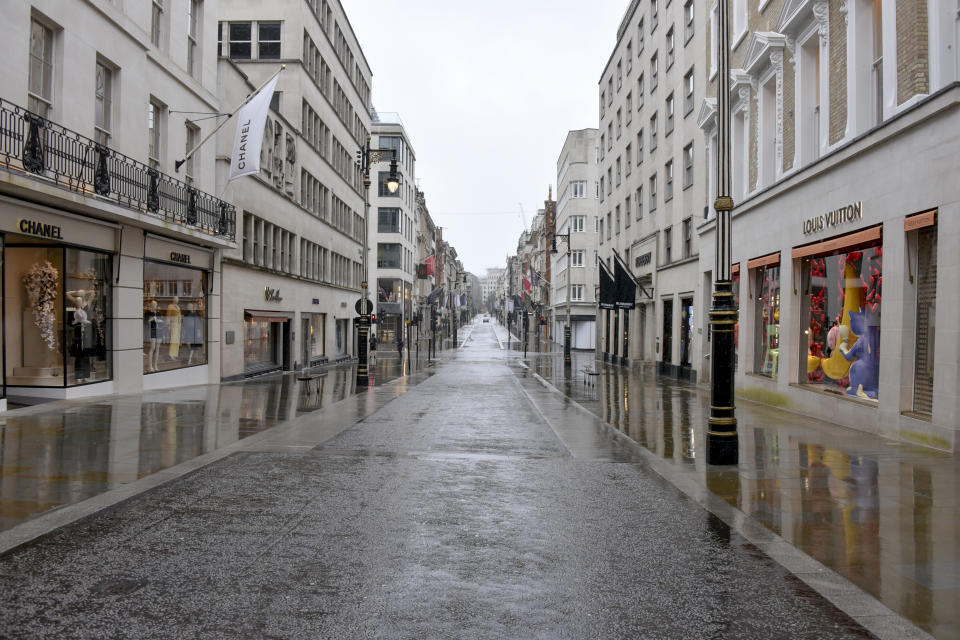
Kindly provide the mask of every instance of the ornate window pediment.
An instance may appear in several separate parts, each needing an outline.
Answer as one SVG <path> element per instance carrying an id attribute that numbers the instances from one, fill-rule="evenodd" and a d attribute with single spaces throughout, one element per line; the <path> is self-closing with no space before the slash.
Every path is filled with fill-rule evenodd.
<path id="1" fill-rule="evenodd" d="M 717 104 L 715 99 L 709 98 L 705 98 L 702 102 L 697 121 L 698 127 L 705 132 L 709 132 L 717 126 Z"/>
<path id="2" fill-rule="evenodd" d="M 747 50 L 743 70 L 756 80 L 766 70 L 771 61 L 772 54 L 779 53 L 779 58 L 782 62 L 783 51 L 786 45 L 786 37 L 780 33 L 772 32 L 755 32 L 751 37 Z"/>
<path id="3" fill-rule="evenodd" d="M 783 6 L 779 17 L 776 26 L 778 32 L 794 34 L 812 21 L 813 17 L 813 13 L 812 8 L 816 0 L 786 0 Z"/>
<path id="4" fill-rule="evenodd" d="M 777 32 L 785 35 L 788 41 L 788 47 L 792 51 L 792 41 L 808 30 L 811 25 L 817 24 L 820 36 L 825 43 L 828 33 L 827 29 L 828 17 L 828 0 L 786 0 L 782 9 L 776 25 Z M 841 0 L 841 6 L 843 9 L 846 5 L 846 0 Z"/>

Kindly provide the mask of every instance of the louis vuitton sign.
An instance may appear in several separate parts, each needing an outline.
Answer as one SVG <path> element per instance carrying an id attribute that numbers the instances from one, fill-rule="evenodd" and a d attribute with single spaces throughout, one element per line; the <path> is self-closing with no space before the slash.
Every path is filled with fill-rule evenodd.
<path id="1" fill-rule="evenodd" d="M 804 235 L 818 232 L 827 229 L 835 228 L 847 223 L 862 219 L 863 215 L 862 201 L 857 201 L 848 205 L 806 220 L 803 223 L 803 231 Z"/>

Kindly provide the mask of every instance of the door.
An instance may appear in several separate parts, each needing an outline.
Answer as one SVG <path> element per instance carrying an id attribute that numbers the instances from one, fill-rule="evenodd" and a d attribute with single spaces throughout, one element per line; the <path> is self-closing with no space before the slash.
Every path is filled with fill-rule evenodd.
<path id="1" fill-rule="evenodd" d="M 670 363 L 672 359 L 673 318 L 673 299 L 663 299 L 663 324 L 662 333 L 663 339 L 661 353 L 661 360 L 666 363 Z"/>
<path id="2" fill-rule="evenodd" d="M 681 305 L 680 346 L 681 350 L 680 357 L 680 365 L 686 367 L 690 367 L 691 363 L 692 340 L 693 306 L 693 297 L 681 298 Z"/>

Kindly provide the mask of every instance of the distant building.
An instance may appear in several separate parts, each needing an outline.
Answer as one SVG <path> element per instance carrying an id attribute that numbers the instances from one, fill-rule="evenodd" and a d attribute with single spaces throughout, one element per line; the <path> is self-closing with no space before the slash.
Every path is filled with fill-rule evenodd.
<path id="1" fill-rule="evenodd" d="M 393 149 L 395 154 L 394 158 L 386 157 L 371 166 L 371 213 L 370 244 L 376 253 L 375 273 L 373 277 L 377 314 L 377 330 L 379 342 L 386 344 L 395 342 L 398 335 L 403 335 L 407 320 L 412 320 L 415 303 L 414 299 L 415 269 L 419 257 L 417 243 L 418 232 L 417 195 L 415 172 L 416 158 L 412 144 L 398 114 L 393 113 L 375 112 L 372 127 L 372 148 L 377 149 Z M 391 163 L 395 162 L 400 184 L 396 192 L 391 193 L 387 186 Z"/>
<path id="2" fill-rule="evenodd" d="M 571 346 L 577 349 L 595 349 L 597 304 L 596 295 L 598 248 L 598 201 L 596 185 L 598 179 L 597 150 L 598 142 L 598 129 L 584 129 L 568 133 L 557 162 L 557 225 L 556 254 L 552 255 L 552 299 L 551 311 L 554 325 L 553 334 L 555 342 L 563 344 L 567 310 L 570 312 Z M 569 246 L 566 238 L 569 232 Z"/>

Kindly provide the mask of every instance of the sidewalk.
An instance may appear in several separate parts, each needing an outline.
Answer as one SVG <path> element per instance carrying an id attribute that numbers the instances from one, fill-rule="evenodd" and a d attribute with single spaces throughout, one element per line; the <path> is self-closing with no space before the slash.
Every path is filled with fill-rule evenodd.
<path id="1" fill-rule="evenodd" d="M 633 371 L 594 360 L 593 353 L 574 352 L 570 378 L 565 377 L 561 346 L 549 353 L 528 352 L 524 362 L 536 376 L 623 435 L 647 449 L 653 468 L 692 497 L 720 497 L 736 517 L 758 522 L 781 539 L 859 587 L 938 638 L 960 638 L 960 462 L 955 455 L 886 439 L 738 398 L 740 462 L 736 467 L 708 467 L 702 457 L 710 394 L 692 385 L 656 376 L 651 370 Z M 498 324 L 498 335 L 506 347 L 507 330 Z"/>
<path id="2" fill-rule="evenodd" d="M 0 413 L 0 532 L 34 520 L 38 515 L 73 505 L 164 472 L 201 458 L 208 460 L 237 443 L 357 396 L 355 365 L 323 369 L 321 378 L 309 383 L 297 380 L 297 372 L 256 377 L 237 382 L 50 402 Z M 376 357 L 371 368 L 373 386 L 344 419 L 362 416 L 371 396 L 392 397 L 393 388 L 380 392 L 380 387 L 403 380 L 404 374 L 430 372 L 434 364 L 453 356 L 449 340 L 444 348 L 429 362 L 425 353 L 407 352 L 402 362 L 394 350 L 389 357 Z M 58 514 L 56 522 L 69 521 L 69 515 Z M 43 531 L 42 522 L 31 530 Z M 469 335 L 469 325 L 461 335 Z M 169 479 L 169 473 L 159 477 Z"/>

